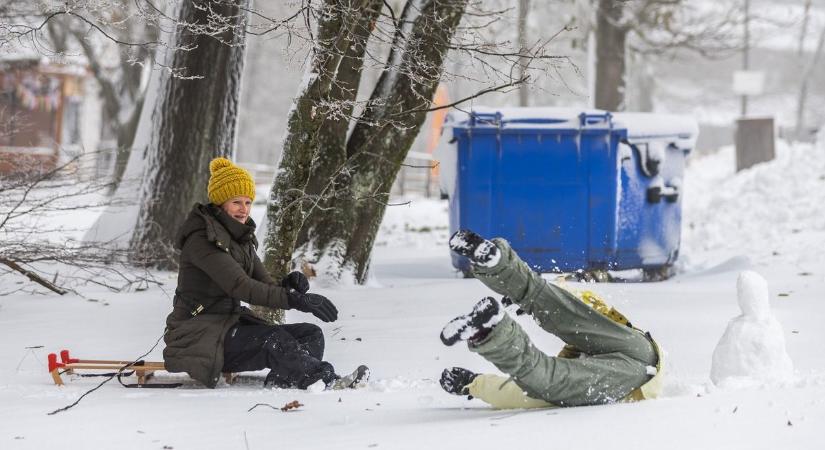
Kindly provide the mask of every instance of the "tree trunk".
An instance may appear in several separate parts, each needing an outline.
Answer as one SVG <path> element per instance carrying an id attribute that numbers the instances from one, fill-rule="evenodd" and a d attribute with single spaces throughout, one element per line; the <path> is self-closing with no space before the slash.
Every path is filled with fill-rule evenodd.
<path id="1" fill-rule="evenodd" d="M 820 58 L 823 52 L 823 47 L 825 47 L 825 25 L 820 33 L 816 49 L 813 56 L 806 66 L 802 76 L 802 80 L 797 100 L 795 134 L 795 138 L 798 139 L 806 140 L 807 136 L 804 136 L 805 126 L 805 104 L 808 97 L 808 86 Z"/>
<path id="2" fill-rule="evenodd" d="M 517 24 L 518 36 L 517 36 L 520 54 L 521 53 L 526 55 L 519 58 L 517 66 L 518 70 L 517 75 L 519 79 L 524 79 L 525 74 L 529 63 L 529 58 L 526 57 L 527 49 L 527 29 L 528 31 L 527 19 L 530 6 L 529 0 L 519 0 L 518 7 L 518 20 Z M 529 93 L 527 83 L 523 83 L 518 86 L 519 100 L 519 106 L 529 106 Z"/>
<path id="3" fill-rule="evenodd" d="M 181 3 L 178 16 L 180 23 L 208 28 L 217 26 L 216 20 L 227 28 L 215 34 L 194 33 L 191 25 L 181 29 L 176 35 L 171 67 L 182 75 L 164 79 L 153 115 L 154 131 L 147 153 L 148 157 L 140 201 L 140 212 L 131 244 L 132 249 L 139 259 L 155 261 L 160 267 L 171 268 L 177 266 L 173 248 L 174 236 L 194 203 L 206 200 L 206 187 L 209 175 L 208 164 L 213 157 L 233 155 L 238 111 L 238 102 L 244 50 L 243 25 L 246 19 L 247 0 L 222 1 L 212 0 L 195 0 Z M 192 49 L 181 50 L 184 46 Z"/>
<path id="4" fill-rule="evenodd" d="M 344 168 L 347 158 L 346 145 L 347 135 L 360 82 L 366 48 L 373 24 L 382 8 L 382 0 L 371 0 L 356 11 L 355 24 L 351 34 L 347 39 L 346 51 L 339 67 L 328 99 L 338 105 L 338 111 L 328 119 L 325 125 L 319 132 L 319 142 L 326 144 L 313 150 L 315 155 L 305 191 L 307 195 L 316 199 L 303 224 L 295 246 L 298 250 L 303 247 L 303 259 L 317 263 L 318 254 L 307 254 L 313 250 L 305 247 L 311 234 L 315 237 L 315 245 L 321 248 L 325 248 L 332 236 L 320 236 L 315 232 L 321 229 L 319 224 L 326 220 L 335 220 L 334 209 L 338 198 L 346 193 L 347 186 L 338 185 L 341 181 L 336 175 Z"/>
<path id="5" fill-rule="evenodd" d="M 625 106 L 624 98 L 625 92 L 625 46 L 628 29 L 620 24 L 623 7 L 623 2 L 611 0 L 599 0 L 597 14 L 596 51 L 595 108 L 611 111 L 623 110 Z"/>
<path id="6" fill-rule="evenodd" d="M 352 48 L 364 33 L 365 16 L 374 18 L 380 10 L 380 2 L 372 0 L 361 0 L 355 3 L 347 0 L 325 0 L 318 23 L 318 34 L 311 64 L 305 77 L 307 83 L 295 101 L 287 121 L 287 133 L 278 172 L 273 183 L 267 210 L 267 232 L 265 240 L 264 264 L 271 276 L 277 280 L 284 276 L 290 269 L 294 249 L 307 214 L 318 200 L 318 193 L 323 190 L 322 184 L 309 184 L 311 172 L 329 171 L 341 160 L 342 142 L 346 132 L 351 105 L 342 111 L 336 110 L 331 99 L 334 93 L 354 100 L 360 75 L 356 77 L 345 67 L 353 61 L 345 61 L 346 55 L 360 52 Z M 259 307 L 255 311 L 272 323 L 283 322 L 283 316 L 279 311 Z M 338 84 L 338 74 L 350 76 Z"/>
<path id="7" fill-rule="evenodd" d="M 337 199 L 335 210 L 328 215 L 336 219 L 324 222 L 314 236 L 328 236 L 328 242 L 321 252 L 333 262 L 329 267 L 338 272 L 328 274 L 334 277 L 351 270 L 357 282 L 362 283 L 366 281 L 373 243 L 389 197 L 389 191 L 405 157 L 424 121 L 442 74 L 444 57 L 466 6 L 466 1 L 448 2 L 434 0 L 418 2 L 407 2 L 400 20 L 403 25 L 396 34 L 386 66 L 372 94 L 368 106 L 355 125 L 347 144 L 348 163 L 345 170 L 338 175 L 338 184 L 350 187 L 349 195 Z"/>

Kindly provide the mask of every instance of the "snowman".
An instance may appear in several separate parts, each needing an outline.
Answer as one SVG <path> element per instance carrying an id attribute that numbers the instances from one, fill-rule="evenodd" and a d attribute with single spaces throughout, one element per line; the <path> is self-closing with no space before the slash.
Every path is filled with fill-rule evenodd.
<path id="1" fill-rule="evenodd" d="M 712 356 L 711 379 L 716 386 L 730 387 L 789 381 L 793 373 L 793 364 L 786 351 L 782 326 L 770 311 L 767 281 L 755 271 L 745 271 L 739 274 L 737 282 L 737 291 L 738 301 L 742 314 L 730 320 L 724 333 L 717 345 Z"/>

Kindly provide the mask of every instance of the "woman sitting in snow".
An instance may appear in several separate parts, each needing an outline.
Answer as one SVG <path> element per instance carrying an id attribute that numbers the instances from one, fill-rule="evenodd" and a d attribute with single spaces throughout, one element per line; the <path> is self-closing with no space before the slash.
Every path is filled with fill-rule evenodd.
<path id="1" fill-rule="evenodd" d="M 257 317 L 247 308 L 241 305 L 242 301 L 271 308 L 294 309 L 312 314 L 327 323 L 337 320 L 338 310 L 325 296 L 309 293 L 309 282 L 301 272 L 292 272 L 278 284 L 273 282 L 256 254 L 255 224 L 249 216 L 255 193 L 255 185 L 249 173 L 222 157 L 211 161 L 208 188 L 209 205 L 196 204 L 179 231 L 176 246 L 181 252 L 177 287 L 172 311 L 167 318 L 166 346 L 164 353 L 165 369 L 171 372 L 186 372 L 193 378 L 211 388 L 215 387 L 222 372 L 227 373 L 270 369 L 264 384 L 305 389 L 321 380 L 326 387 L 335 389 L 356 387 L 365 382 L 369 370 L 363 365 L 345 377 L 338 376 L 329 362 L 323 361 L 324 338 L 320 327 L 307 323 L 270 325 Z"/>
<path id="2" fill-rule="evenodd" d="M 661 351 L 649 335 L 631 326 L 627 319 L 589 292 L 581 298 L 543 279 L 526 265 L 503 239 L 486 240 L 471 231 L 462 230 L 454 234 L 449 241 L 450 249 L 470 259 L 474 275 L 491 289 L 505 296 L 501 303 L 514 303 L 524 312 L 531 315 L 542 328 L 563 340 L 566 345 L 557 357 L 548 356 L 535 348 L 522 328 L 504 312 L 502 305 L 490 296 L 478 302 L 469 314 L 455 318 L 446 325 L 441 334 L 442 341 L 448 346 L 467 339 L 470 351 L 478 353 L 511 377 L 474 373 L 466 369 L 454 367 L 443 371 L 440 384 L 449 393 L 477 397 L 497 408 L 525 408 L 592 405 L 655 398 L 661 390 L 662 364 Z"/>

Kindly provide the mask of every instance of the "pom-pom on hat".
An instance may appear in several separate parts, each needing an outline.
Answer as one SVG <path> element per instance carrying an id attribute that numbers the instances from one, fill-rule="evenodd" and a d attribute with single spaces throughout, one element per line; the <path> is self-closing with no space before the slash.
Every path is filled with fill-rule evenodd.
<path id="1" fill-rule="evenodd" d="M 234 164 L 226 158 L 219 157 L 212 160 L 209 166 L 211 175 L 208 184 L 208 197 L 210 202 L 216 205 L 220 205 L 230 199 L 237 196 L 246 196 L 253 200 L 255 197 L 255 185 L 252 176 L 244 169 Z"/>

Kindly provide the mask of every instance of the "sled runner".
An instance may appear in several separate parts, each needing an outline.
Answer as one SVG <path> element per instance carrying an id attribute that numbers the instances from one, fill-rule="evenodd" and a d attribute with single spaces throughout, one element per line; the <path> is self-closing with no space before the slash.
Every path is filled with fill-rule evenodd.
<path id="1" fill-rule="evenodd" d="M 68 350 L 61 350 L 60 355 L 60 362 L 56 353 L 49 353 L 48 358 L 48 370 L 57 386 L 63 386 L 62 374 L 73 374 L 77 371 L 112 371 L 119 376 L 128 376 L 134 373 L 137 377 L 137 385 L 124 385 L 128 387 L 148 387 L 156 385 L 147 385 L 146 381 L 152 377 L 155 371 L 164 371 L 165 367 L 163 362 L 117 360 L 97 360 L 72 358 Z M 237 375 L 232 373 L 223 373 L 226 383 L 231 384 Z M 109 375 L 98 373 L 86 376 L 102 376 Z M 161 385 L 166 388 L 172 385 Z M 176 382 L 176 386 L 181 385 Z"/>

